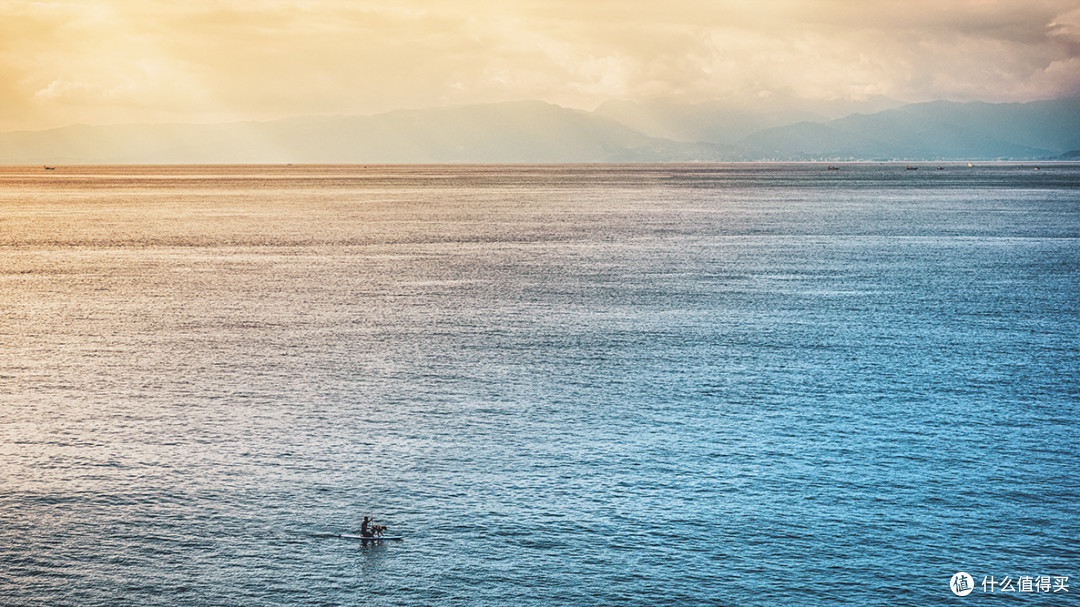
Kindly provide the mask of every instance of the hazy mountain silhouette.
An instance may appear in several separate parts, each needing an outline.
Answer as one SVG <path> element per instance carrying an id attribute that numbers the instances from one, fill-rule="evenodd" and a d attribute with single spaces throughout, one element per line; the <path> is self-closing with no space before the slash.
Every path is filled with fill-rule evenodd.
<path id="1" fill-rule="evenodd" d="M 302 117 L 275 121 L 203 125 L 152 125 L 74 126 L 44 131 L 0 133 L 0 164 L 148 163 L 383 163 L 502 162 L 637 162 L 672 161 L 896 159 L 1050 159 L 1080 148 L 1080 99 L 1065 99 L 1021 104 L 952 103 L 942 102 L 908 105 L 871 114 L 854 114 L 830 121 L 807 121 L 805 112 L 737 112 L 711 104 L 684 106 L 667 103 L 611 103 L 591 113 L 534 101 L 399 111 L 365 117 Z"/>
<path id="2" fill-rule="evenodd" d="M 764 100 L 754 110 L 731 105 L 721 101 L 694 103 L 678 103 L 662 99 L 642 100 L 614 100 L 606 102 L 595 110 L 594 114 L 612 118 L 647 135 L 681 141 L 701 141 L 726 145 L 731 145 L 760 130 L 793 124 L 801 121 L 820 122 L 849 115 L 857 111 L 871 112 L 900 107 L 903 103 L 881 97 L 860 102 L 828 101 L 809 103 L 786 98 Z"/>
<path id="3" fill-rule="evenodd" d="M 0 134 L 0 163 L 371 163 L 512 162 L 602 162 L 721 159 L 728 150 L 706 144 L 686 144 L 647 136 L 616 121 L 541 102 L 519 102 L 416 110 L 404 110 L 366 117 L 302 117 L 269 122 L 202 125 L 173 125 L 75 126 L 45 131 Z"/>
<path id="4" fill-rule="evenodd" d="M 790 160 L 825 159 L 1031 159 L 1052 158 L 1080 146 L 1080 98 L 1015 104 L 957 103 L 943 101 L 909 105 L 868 115 L 856 114 L 823 123 L 804 122 L 760 131 L 740 140 L 737 145 L 746 154 L 754 157 Z"/>
<path id="5" fill-rule="evenodd" d="M 649 136 L 684 142 L 706 142 L 731 145 L 754 133 L 765 129 L 793 124 L 802 121 L 824 122 L 825 116 L 806 111 L 757 112 L 726 108 L 716 104 L 674 104 L 662 101 L 641 102 L 629 101 L 608 101 L 595 110 L 594 115 L 611 118 Z"/>
<path id="6" fill-rule="evenodd" d="M 278 122 L 270 129 L 282 148 L 302 162 L 605 162 L 648 160 L 659 158 L 691 160 L 701 157 L 719 158 L 720 149 L 705 145 L 688 146 L 648 136 L 615 121 L 541 102 L 512 103 L 401 111 L 369 117 L 351 118 L 297 119 Z"/>

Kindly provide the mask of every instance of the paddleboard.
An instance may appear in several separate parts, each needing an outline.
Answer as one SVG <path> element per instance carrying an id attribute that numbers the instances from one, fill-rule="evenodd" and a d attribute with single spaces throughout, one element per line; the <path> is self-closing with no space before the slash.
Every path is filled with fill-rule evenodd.
<path id="1" fill-rule="evenodd" d="M 403 536 L 384 536 L 366 537 L 361 535 L 345 534 L 340 534 L 339 537 L 349 539 L 356 539 L 366 541 L 393 540 L 404 540 Z"/>

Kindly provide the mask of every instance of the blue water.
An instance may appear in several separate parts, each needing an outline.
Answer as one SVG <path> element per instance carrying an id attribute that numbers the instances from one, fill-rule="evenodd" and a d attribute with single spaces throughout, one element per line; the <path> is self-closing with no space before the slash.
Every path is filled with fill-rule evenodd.
<path id="1" fill-rule="evenodd" d="M 1074 604 L 1080 581 L 1080 165 L 957 165 L 909 171 L 898 165 L 767 165 L 150 167 L 0 168 L 0 605 L 791 605 Z M 1069 592 L 953 596 L 948 579 L 959 570 L 983 577 L 1069 576 Z M 407 539 L 373 546 L 331 536 L 356 530 L 368 514 Z"/>

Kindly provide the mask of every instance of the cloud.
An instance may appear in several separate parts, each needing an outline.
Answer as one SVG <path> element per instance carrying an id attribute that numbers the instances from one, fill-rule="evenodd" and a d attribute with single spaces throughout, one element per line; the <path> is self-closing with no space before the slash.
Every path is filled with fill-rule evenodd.
<path id="1" fill-rule="evenodd" d="M 1073 0 L 959 0 L 952 2 L 857 3 L 846 0 L 672 0 L 662 3 L 563 0 L 441 1 L 250 0 L 218 1 L 103 0 L 95 3 L 51 1 L 0 4 L 0 107 L 6 110 L 0 126 L 53 126 L 73 121 L 96 122 L 261 118 L 308 113 L 372 113 L 396 108 L 534 98 L 587 109 L 609 98 L 666 97 L 754 104 L 765 98 L 850 99 L 885 96 L 912 101 L 934 99 L 1020 101 L 1080 92 L 1076 67 L 1080 54 L 1080 11 Z"/>

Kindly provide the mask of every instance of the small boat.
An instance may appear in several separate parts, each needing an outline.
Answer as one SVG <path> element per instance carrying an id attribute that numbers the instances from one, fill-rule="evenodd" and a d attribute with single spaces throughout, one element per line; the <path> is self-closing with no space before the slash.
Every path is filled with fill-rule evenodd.
<path id="1" fill-rule="evenodd" d="M 906 165 L 906 170 L 918 170 L 918 167 L 914 167 L 909 165 Z"/>
<path id="2" fill-rule="evenodd" d="M 828 165 L 826 170 L 835 171 L 839 170 L 839 168 L 838 166 Z"/>
<path id="3" fill-rule="evenodd" d="M 44 166 L 44 170 L 55 170 L 55 167 L 46 165 Z"/>

